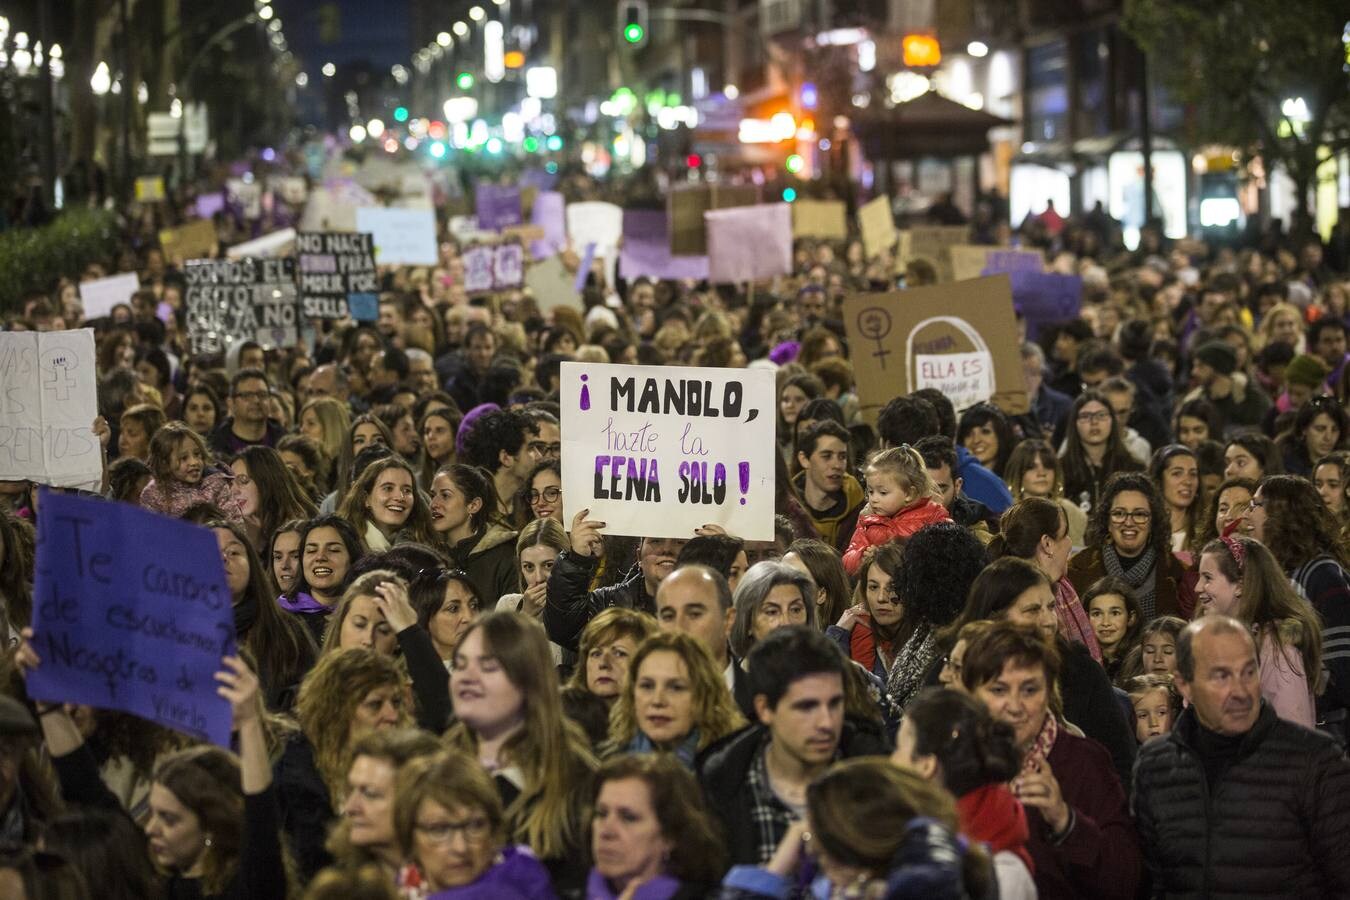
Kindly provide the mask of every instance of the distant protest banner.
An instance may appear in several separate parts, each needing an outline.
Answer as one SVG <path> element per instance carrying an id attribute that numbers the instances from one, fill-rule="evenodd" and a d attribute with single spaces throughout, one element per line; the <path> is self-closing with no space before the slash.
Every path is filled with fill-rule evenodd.
<path id="1" fill-rule="evenodd" d="M 962 281 L 986 275 L 1009 273 L 1015 271 L 1042 271 L 1045 257 L 1038 251 L 1029 251 L 1000 246 L 988 246 L 959 244 L 948 247 L 952 266 L 953 280 Z"/>
<path id="2" fill-rule="evenodd" d="M 379 286 L 374 259 L 373 235 L 368 234 L 333 232 L 308 232 L 298 234 L 296 241 L 296 260 L 303 317 L 314 319 L 340 319 L 350 315 L 351 305 L 366 306 L 376 301 Z"/>
<path id="3" fill-rule="evenodd" d="M 479 183 L 475 188 L 475 206 L 478 228 L 485 231 L 498 232 L 505 227 L 522 224 L 522 193 L 520 187 L 513 185 L 497 185 L 486 183 Z"/>
<path id="4" fill-rule="evenodd" d="M 708 239 L 704 215 L 707 211 L 756 205 L 759 201 L 759 188 L 755 185 L 728 185 L 719 183 L 678 186 L 669 192 L 667 200 L 667 214 L 671 255 L 677 256 L 702 256 L 708 254 Z"/>
<path id="5" fill-rule="evenodd" d="M 139 277 L 135 272 L 119 274 L 99 279 L 81 282 L 79 288 L 82 307 L 86 319 L 100 318 L 109 315 L 114 307 L 120 304 L 129 304 L 131 296 L 140 289 Z"/>
<path id="6" fill-rule="evenodd" d="M 168 262 L 180 262 L 189 259 L 210 257 L 214 252 L 218 241 L 214 223 L 209 217 L 190 222 L 177 228 L 161 230 L 159 234 L 161 248 Z"/>
<path id="7" fill-rule="evenodd" d="M 844 317 L 863 415 L 870 423 L 891 398 L 929 386 L 947 394 L 958 411 L 979 402 L 992 401 L 1007 414 L 1022 414 L 1029 410 L 1008 276 L 1004 275 L 888 293 L 856 294 L 844 299 Z"/>
<path id="8" fill-rule="evenodd" d="M 708 233 L 709 261 L 709 280 L 714 283 L 742 283 L 762 280 L 792 273 L 792 224 L 790 204 L 777 203 L 708 211 L 705 215 Z"/>
<path id="9" fill-rule="evenodd" d="M 966 226 L 917 226 L 909 229 L 908 256 L 901 260 L 902 264 L 919 257 L 933 262 L 937 269 L 939 281 L 946 282 L 953 280 L 951 255 L 949 250 L 950 246 L 968 243 L 970 229 Z"/>
<path id="10" fill-rule="evenodd" d="M 235 341 L 254 340 L 266 347 L 286 346 L 296 342 L 298 317 L 294 258 L 274 259 L 247 258 L 238 260 L 192 260 L 185 263 L 187 327 L 192 353 L 214 353 L 226 351 Z"/>
<path id="11" fill-rule="evenodd" d="M 0 332 L 0 478 L 41 483 L 61 487 L 97 490 L 102 480 L 102 455 L 98 439 L 91 430 L 98 414 L 97 391 L 98 379 L 93 331 L 89 329 L 49 332 Z"/>
<path id="12" fill-rule="evenodd" d="M 531 253 L 536 260 L 541 260 L 563 251 L 567 246 L 565 210 L 565 199 L 561 193 L 545 190 L 536 194 L 531 213 L 531 222 L 543 230 L 542 237 L 532 240 Z"/>
<path id="13" fill-rule="evenodd" d="M 706 256 L 673 256 L 670 250 L 667 213 L 662 210 L 625 210 L 623 221 L 623 243 L 620 249 L 620 271 L 626 279 L 646 276 L 661 279 L 682 279 L 705 280 L 708 276 L 708 260 Z"/>
<path id="14" fill-rule="evenodd" d="M 1012 286 L 1014 306 L 1025 321 L 1029 341 L 1038 339 L 1041 329 L 1045 326 L 1064 322 L 1078 317 L 1080 313 L 1083 283 L 1081 277 L 1038 271 L 1014 271 L 1009 274 Z"/>
<path id="15" fill-rule="evenodd" d="M 773 534 L 776 417 L 773 372 L 762 369 L 605 365 L 566 362 L 561 367 L 563 519 L 568 523 L 584 508 L 590 519 L 605 522 L 605 534 L 688 539 L 703 524 L 720 524 L 729 534 L 748 540 L 772 540 Z"/>
<path id="16" fill-rule="evenodd" d="M 434 209 L 406 209 L 375 207 L 363 207 L 356 210 L 356 231 L 373 234 L 376 262 L 380 265 L 435 265 L 439 258 L 436 240 L 436 222 Z"/>
<path id="17" fill-rule="evenodd" d="M 897 234 L 891 209 L 889 195 L 880 195 L 858 209 L 859 225 L 867 258 L 872 259 L 891 249 L 896 242 Z"/>
<path id="18" fill-rule="evenodd" d="M 793 230 L 793 238 L 806 237 L 833 240 L 845 240 L 848 236 L 846 205 L 843 201 L 833 200 L 806 200 L 800 199 L 792 204 Z"/>
<path id="19" fill-rule="evenodd" d="M 230 747 L 232 716 L 229 703 L 218 695 L 214 674 L 222 669 L 222 657 L 236 653 L 232 595 L 225 578 L 218 541 L 209 529 L 120 503 L 46 492 L 41 497 L 33 607 L 33 648 L 43 662 L 27 676 L 26 689 L 33 700 L 71 703 L 127 712 L 223 747 Z"/>

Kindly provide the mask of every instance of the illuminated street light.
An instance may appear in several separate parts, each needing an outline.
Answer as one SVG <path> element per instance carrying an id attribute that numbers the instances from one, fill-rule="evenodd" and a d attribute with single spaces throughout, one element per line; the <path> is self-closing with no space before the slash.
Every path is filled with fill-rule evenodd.
<path id="1" fill-rule="evenodd" d="M 326 62 L 322 68 L 322 74 L 326 77 L 333 77 L 336 72 L 336 68 L 333 62 Z"/>
<path id="2" fill-rule="evenodd" d="M 367 135 L 366 128 L 359 123 L 352 125 L 349 131 L 349 136 L 354 143 L 360 143 L 364 141 Z"/>
<path id="3" fill-rule="evenodd" d="M 480 6 L 474 5 L 468 12 L 469 18 L 476 22 L 481 22 L 486 16 L 484 9 Z"/>
<path id="4" fill-rule="evenodd" d="M 437 35 L 436 42 L 443 47 L 448 47 L 451 43 L 453 39 L 449 32 L 443 31 Z"/>

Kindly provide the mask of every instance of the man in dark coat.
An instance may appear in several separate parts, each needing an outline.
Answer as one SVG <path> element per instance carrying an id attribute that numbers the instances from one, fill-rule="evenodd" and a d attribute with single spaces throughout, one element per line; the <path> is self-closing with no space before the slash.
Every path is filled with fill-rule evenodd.
<path id="1" fill-rule="evenodd" d="M 1278 718 L 1261 697 L 1260 672 L 1252 635 L 1240 622 L 1224 616 L 1206 616 L 1187 627 L 1178 638 L 1176 685 L 1189 704 L 1170 735 L 1153 738 L 1140 752 L 1134 782 L 1133 811 L 1152 878 L 1154 897 L 1268 897 L 1329 898 L 1350 896 L 1350 858 L 1343 841 L 1350 828 L 1350 764 L 1331 738 Z"/>

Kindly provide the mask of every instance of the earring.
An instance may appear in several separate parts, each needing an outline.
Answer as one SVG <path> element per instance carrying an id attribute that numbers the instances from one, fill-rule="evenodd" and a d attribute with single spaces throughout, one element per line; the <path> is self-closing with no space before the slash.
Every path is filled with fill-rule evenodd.
<path id="1" fill-rule="evenodd" d="M 213 843 L 211 836 L 207 836 L 204 840 L 204 847 L 208 848 L 212 847 Z"/>

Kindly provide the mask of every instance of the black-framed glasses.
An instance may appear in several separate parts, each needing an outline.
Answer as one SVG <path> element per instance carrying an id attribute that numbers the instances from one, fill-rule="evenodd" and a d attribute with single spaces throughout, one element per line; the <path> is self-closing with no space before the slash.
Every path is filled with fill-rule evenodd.
<path id="1" fill-rule="evenodd" d="M 1145 525 L 1150 522 L 1152 514 L 1150 510 L 1126 510 L 1117 508 L 1110 510 L 1109 517 L 1112 524 L 1122 525 L 1128 520 L 1138 525 Z"/>
<path id="2" fill-rule="evenodd" d="M 260 391 L 236 392 L 231 396 L 238 399 L 262 402 L 266 400 L 270 397 L 270 392 L 266 390 Z"/>
<path id="3" fill-rule="evenodd" d="M 560 487 L 551 487 L 543 489 L 543 492 L 532 490 L 528 493 L 527 497 L 530 504 L 536 504 L 541 501 L 549 503 L 553 503 L 557 502 L 561 495 L 561 491 Z"/>
<path id="4" fill-rule="evenodd" d="M 1112 418 L 1112 413 L 1105 411 L 1098 411 L 1094 412 L 1080 412 L 1077 416 L 1077 422 L 1085 424 L 1092 424 L 1106 422 Z"/>

